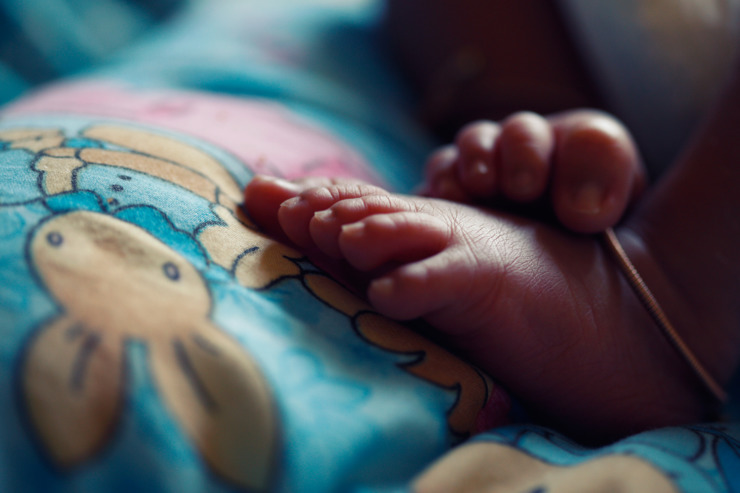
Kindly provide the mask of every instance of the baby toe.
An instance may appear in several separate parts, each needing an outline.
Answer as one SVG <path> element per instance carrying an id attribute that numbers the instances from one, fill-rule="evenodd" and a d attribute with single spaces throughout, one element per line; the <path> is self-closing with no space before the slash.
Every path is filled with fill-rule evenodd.
<path id="1" fill-rule="evenodd" d="M 343 199 L 336 202 L 330 208 L 315 212 L 309 223 L 309 232 L 314 244 L 324 253 L 335 258 L 343 258 L 344 256 L 339 246 L 339 237 L 344 226 L 361 221 L 374 215 L 381 215 L 402 212 L 418 212 L 418 207 L 414 200 L 410 200 L 407 196 L 391 194 L 372 194 L 358 197 Z M 397 234 L 409 234 L 404 230 L 399 230 Z M 385 232 L 379 230 L 378 234 L 382 236 Z"/>
<path id="2" fill-rule="evenodd" d="M 300 193 L 300 187 L 286 180 L 268 176 L 258 175 L 249 182 L 245 190 L 245 207 L 251 219 L 269 234 L 282 238 L 283 234 L 277 219 L 279 210 L 282 203 Z"/>
<path id="3" fill-rule="evenodd" d="M 405 264 L 372 281 L 369 285 L 367 293 L 369 301 L 377 311 L 389 317 L 404 320 L 422 317 L 439 312 L 454 303 L 459 303 L 466 292 L 465 277 L 456 275 L 457 266 L 450 262 L 450 256 L 445 254 L 445 251 L 418 261 Z"/>
<path id="4" fill-rule="evenodd" d="M 500 133 L 500 126 L 494 122 L 484 121 L 478 121 L 465 126 L 458 134 L 455 142 L 458 152 L 458 159 L 454 162 L 459 182 L 466 194 L 474 198 L 481 199 L 489 198 L 497 194 L 497 179 L 495 165 L 495 146 Z"/>
<path id="5" fill-rule="evenodd" d="M 426 213 L 410 212 L 396 212 L 392 213 L 372 215 L 361 221 L 343 225 L 338 242 L 343 257 L 354 267 L 360 270 L 367 271 L 398 263 L 407 263 L 431 256 L 445 248 L 450 238 L 450 226 L 440 219 Z"/>
<path id="6" fill-rule="evenodd" d="M 439 149 L 432 154 L 427 161 L 425 168 L 425 182 L 419 191 L 420 195 L 439 198 L 462 203 L 469 202 L 470 198 L 459 182 L 455 168 L 458 157 L 458 152 L 455 146 L 449 145 Z"/>
<path id="7" fill-rule="evenodd" d="M 599 232 L 616 224 L 621 219 L 634 196 L 642 189 L 645 178 L 644 169 L 632 139 L 622 125 L 610 117 L 589 113 L 558 124 L 556 132 L 558 142 L 553 173 L 552 190 L 553 209 L 561 223 L 576 232 L 589 233 Z"/>
<path id="8" fill-rule="evenodd" d="M 497 168 L 499 180 L 499 188 L 503 195 L 509 199 L 519 202 L 531 202 L 543 196 L 546 192 L 551 170 L 550 164 L 555 145 L 555 141 L 552 129 L 546 119 L 534 113 L 526 112 L 521 112 L 510 117 L 502 124 L 501 133 L 498 139 L 498 153 Z"/>
<path id="9" fill-rule="evenodd" d="M 350 181 L 339 183 L 334 183 L 326 186 L 312 187 L 301 191 L 294 197 L 282 203 L 278 211 L 278 219 L 281 227 L 290 240 L 300 247 L 312 247 L 314 243 L 310 230 L 310 224 L 316 213 L 320 211 L 325 211 L 337 203 L 349 199 L 373 195 L 388 195 L 386 191 L 378 187 L 361 182 Z"/>

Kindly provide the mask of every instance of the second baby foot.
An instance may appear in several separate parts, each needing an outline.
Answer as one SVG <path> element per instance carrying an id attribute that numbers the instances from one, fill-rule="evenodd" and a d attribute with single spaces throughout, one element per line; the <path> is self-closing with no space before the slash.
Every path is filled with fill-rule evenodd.
<path id="1" fill-rule="evenodd" d="M 587 233 L 599 232 L 617 223 L 635 196 L 639 194 L 645 185 L 645 172 L 636 148 L 628 132 L 620 122 L 605 113 L 587 110 L 579 110 L 545 117 L 529 112 L 516 113 L 502 122 L 477 121 L 460 130 L 453 145 L 441 148 L 430 157 L 427 164 L 427 178 L 423 194 L 456 201 L 490 206 L 501 199 L 517 203 L 536 203 L 553 210 L 559 222 L 572 231 Z"/>

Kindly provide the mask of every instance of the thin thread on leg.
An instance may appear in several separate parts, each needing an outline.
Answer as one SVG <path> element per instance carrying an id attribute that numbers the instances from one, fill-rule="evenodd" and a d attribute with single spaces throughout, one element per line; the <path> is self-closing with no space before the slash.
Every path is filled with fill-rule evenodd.
<path id="1" fill-rule="evenodd" d="M 654 296 L 628 257 L 612 228 L 608 228 L 604 234 L 606 245 L 617 261 L 620 268 L 625 275 L 628 282 L 637 296 L 648 311 L 664 335 L 685 360 L 710 393 L 721 402 L 726 402 L 727 394 L 701 363 L 679 335 L 667 317 Z"/>

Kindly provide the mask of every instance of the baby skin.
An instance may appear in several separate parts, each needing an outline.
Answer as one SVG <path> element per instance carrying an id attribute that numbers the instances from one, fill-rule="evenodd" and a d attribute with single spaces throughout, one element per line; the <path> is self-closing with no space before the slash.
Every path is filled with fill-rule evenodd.
<path id="1" fill-rule="evenodd" d="M 576 111 L 545 118 L 531 113 L 517 113 L 501 123 L 477 122 L 461 129 L 454 144 L 434 152 L 427 165 L 426 197 L 395 194 L 363 182 L 313 179 L 290 181 L 258 176 L 246 188 L 246 206 L 252 218 L 270 233 L 287 239 L 310 254 L 340 259 L 367 279 L 367 299 L 380 313 L 398 319 L 424 318 L 434 330 L 433 337 L 471 360 L 507 387 L 537 419 L 585 441 L 603 441 L 652 427 L 696 421 L 703 418 L 702 389 L 663 337 L 596 236 L 576 233 L 594 233 L 616 224 L 645 185 L 644 171 L 631 137 L 617 121 L 602 113 Z M 491 205 L 525 204 L 536 218 L 494 210 Z M 639 238 L 625 228 L 617 232 L 633 250 L 640 248 Z M 668 293 L 671 308 L 676 300 Z"/>

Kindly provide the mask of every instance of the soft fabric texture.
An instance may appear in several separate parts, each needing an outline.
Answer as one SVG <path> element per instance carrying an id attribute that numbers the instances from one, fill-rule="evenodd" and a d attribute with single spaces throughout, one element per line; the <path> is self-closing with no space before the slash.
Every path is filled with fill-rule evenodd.
<path id="1" fill-rule="evenodd" d="M 374 314 L 368 306 L 295 251 L 259 234 L 239 206 L 245 184 L 256 171 L 287 177 L 311 175 L 351 176 L 393 187 L 411 186 L 427 141 L 401 118 L 384 121 L 398 112 L 403 88 L 382 80 L 368 27 L 357 22 L 375 14 L 373 9 L 291 8 L 234 3 L 217 10 L 207 3 L 192 6 L 162 32 L 125 53 L 101 71 L 43 89 L 6 107 L 0 122 L 2 265 L 0 288 L 1 379 L 0 428 L 3 439 L 0 490 L 77 491 L 331 491 L 398 488 L 450 447 L 487 424 L 502 422 L 509 408 L 505 395 L 483 374 L 405 327 Z M 382 96 L 373 103 L 350 89 L 360 78 Z M 367 54 L 355 69 L 345 65 L 359 50 Z"/>
<path id="2" fill-rule="evenodd" d="M 405 481 L 451 445 L 475 432 L 492 407 L 504 419 L 507 402 L 487 377 L 410 330 L 373 313 L 368 306 L 296 252 L 259 234 L 240 210 L 241 190 L 256 168 L 265 167 L 291 177 L 307 169 L 336 176 L 373 176 L 362 157 L 334 137 L 300 119 L 278 104 L 179 91 L 155 92 L 89 84 L 81 97 L 59 87 L 7 110 L 0 126 L 2 180 L 0 207 L 2 275 L 1 303 L 3 344 L 0 423 L 6 455 L 0 465 L 0 477 L 6 490 L 81 491 L 335 491 L 362 484 L 378 488 Z"/>
<path id="3" fill-rule="evenodd" d="M 186 0 L 31 0 L 20 2 L 13 0 L 0 0 L 0 100 L 0 104 L 9 101 L 39 84 L 86 70 L 103 62 L 114 53 L 126 47 L 134 40 L 143 36 L 180 9 Z"/>

